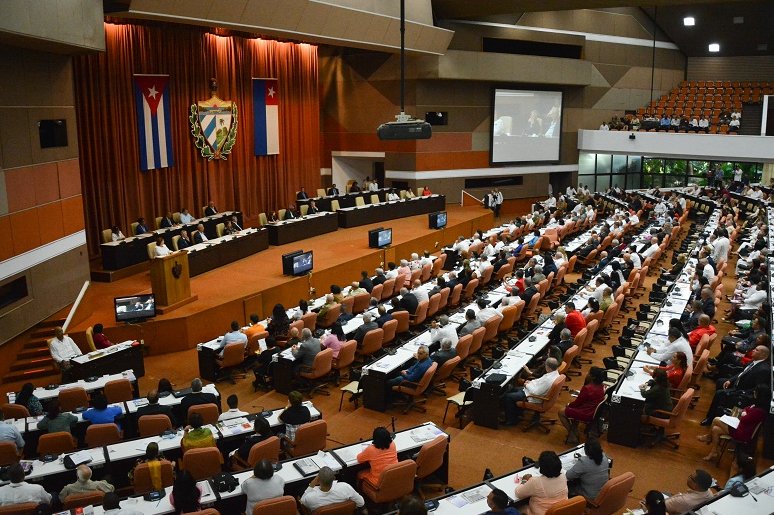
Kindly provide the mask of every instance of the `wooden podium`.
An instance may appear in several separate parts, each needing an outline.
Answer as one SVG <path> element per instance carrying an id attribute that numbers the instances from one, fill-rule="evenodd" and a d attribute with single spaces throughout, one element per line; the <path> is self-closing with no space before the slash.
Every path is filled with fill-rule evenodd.
<path id="1" fill-rule="evenodd" d="M 191 296 L 188 258 L 187 251 L 183 250 L 175 252 L 163 257 L 157 257 L 151 260 L 151 280 L 152 290 L 156 298 L 156 310 L 162 314 L 173 310 L 198 299 L 196 295 Z"/>

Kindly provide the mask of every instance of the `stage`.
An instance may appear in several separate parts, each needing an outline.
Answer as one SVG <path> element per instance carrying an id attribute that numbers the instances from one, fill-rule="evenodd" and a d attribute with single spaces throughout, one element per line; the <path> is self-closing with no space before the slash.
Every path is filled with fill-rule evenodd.
<path id="1" fill-rule="evenodd" d="M 409 257 L 412 252 L 428 251 L 435 253 L 461 235 L 469 236 L 477 229 L 487 229 L 493 225 L 493 213 L 480 207 L 467 207 L 447 205 L 448 220 L 446 229 L 434 230 L 428 228 L 428 215 L 420 215 L 352 228 L 348 228 L 284 245 L 276 246 L 191 279 L 191 290 L 198 300 L 142 324 L 116 324 L 112 298 L 151 292 L 150 272 L 144 271 L 110 283 L 92 282 L 75 315 L 68 332 L 82 348 L 86 349 L 85 328 L 96 323 L 103 323 L 106 335 L 114 342 L 135 339 L 144 341 L 151 354 L 159 354 L 193 348 L 198 343 L 209 340 L 228 331 L 232 319 L 244 324 L 250 313 L 256 313 L 262 318 L 269 315 L 273 306 L 278 302 L 288 307 L 297 305 L 299 300 L 322 295 L 328 291 L 331 284 L 346 285 L 360 278 L 360 270 L 372 271 L 383 263 Z M 295 277 L 282 276 L 281 255 L 299 249 L 314 251 L 314 271 L 309 276 Z M 393 228 L 393 245 L 386 249 L 368 249 L 368 230 L 381 226 Z"/>

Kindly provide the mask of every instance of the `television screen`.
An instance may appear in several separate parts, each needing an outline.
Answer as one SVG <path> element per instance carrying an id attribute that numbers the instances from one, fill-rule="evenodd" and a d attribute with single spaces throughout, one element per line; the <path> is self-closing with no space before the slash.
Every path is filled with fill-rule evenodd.
<path id="1" fill-rule="evenodd" d="M 382 248 L 391 245 L 392 241 L 392 228 L 387 228 L 380 227 L 369 231 L 369 248 Z"/>
<path id="2" fill-rule="evenodd" d="M 283 275 L 294 275 L 294 260 L 295 256 L 302 254 L 304 250 L 297 250 L 292 252 L 282 255 L 282 265 Z"/>
<path id="3" fill-rule="evenodd" d="M 300 254 L 295 255 L 293 258 L 293 276 L 303 275 L 309 272 L 313 269 L 313 251 L 308 251 Z"/>
<path id="4" fill-rule="evenodd" d="M 494 92 L 490 143 L 491 147 L 490 160 L 492 164 L 501 164 L 523 162 L 558 162 L 560 157 L 560 144 L 562 113 L 562 91 L 540 91 L 505 89 L 496 88 Z"/>
<path id="5" fill-rule="evenodd" d="M 447 211 L 438 211 L 440 212 L 430 213 L 429 216 L 429 224 L 431 229 L 439 229 L 445 227 L 447 223 Z"/>
<path id="6" fill-rule="evenodd" d="M 115 315 L 116 322 L 129 321 L 135 321 L 156 317 L 155 298 L 154 294 L 145 294 L 127 297 L 118 297 L 114 298 Z"/>

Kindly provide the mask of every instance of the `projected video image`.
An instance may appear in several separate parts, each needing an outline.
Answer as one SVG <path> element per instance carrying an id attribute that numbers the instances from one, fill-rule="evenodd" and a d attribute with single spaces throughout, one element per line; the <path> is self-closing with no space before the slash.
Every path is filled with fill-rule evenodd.
<path id="1" fill-rule="evenodd" d="M 494 97 L 494 111 L 491 130 L 492 142 L 491 163 L 559 161 L 562 109 L 562 93 L 555 91 L 538 91 L 503 89 L 496 89 Z"/>

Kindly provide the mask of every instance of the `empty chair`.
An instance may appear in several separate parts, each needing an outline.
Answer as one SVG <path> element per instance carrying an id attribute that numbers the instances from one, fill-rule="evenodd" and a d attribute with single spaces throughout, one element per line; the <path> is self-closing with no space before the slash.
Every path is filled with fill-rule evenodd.
<path id="1" fill-rule="evenodd" d="M 5 419 L 20 419 L 25 418 L 30 416 L 29 411 L 26 406 L 20 404 L 10 403 L 4 403 L 0 408 L 2 412 Z"/>
<path id="2" fill-rule="evenodd" d="M 40 512 L 38 512 L 38 503 L 35 502 L 14 504 L 4 506 L 0 506 L 0 515 L 35 515 Z"/>
<path id="3" fill-rule="evenodd" d="M 554 503 L 545 513 L 545 515 L 584 515 L 586 512 L 586 499 L 582 496 L 576 496 Z"/>
<path id="4" fill-rule="evenodd" d="M 139 417 L 138 422 L 138 430 L 140 437 L 158 436 L 165 431 L 173 429 L 172 423 L 168 416 L 164 414 L 157 414 L 155 415 L 144 415 Z"/>
<path id="5" fill-rule="evenodd" d="M 426 320 L 429 306 L 429 301 L 425 300 L 420 302 L 414 315 L 410 316 L 409 323 L 412 328 L 420 325 Z"/>
<path id="6" fill-rule="evenodd" d="M 183 455 L 181 468 L 188 471 L 193 477 L 197 481 L 211 477 L 221 472 L 223 461 L 223 457 L 219 449 L 215 447 L 206 447 L 202 448 L 196 448 L 187 450 Z"/>
<path id="7" fill-rule="evenodd" d="M 2 441 L 0 444 L 0 467 L 8 466 L 19 461 L 21 457 L 18 452 L 15 442 L 11 441 Z"/>
<path id="8" fill-rule="evenodd" d="M 312 515 L 352 515 L 356 512 L 357 507 L 354 501 L 348 500 L 346 501 L 327 505 L 319 508 L 312 512 Z"/>
<path id="9" fill-rule="evenodd" d="M 426 317 L 430 318 L 436 315 L 439 309 L 441 298 L 441 292 L 435 294 L 429 298 L 428 308 L 427 310 Z"/>
<path id="10" fill-rule="evenodd" d="M 297 506 L 296 499 L 291 496 L 284 496 L 265 500 L 254 505 L 252 515 L 285 515 L 297 513 Z"/>
<path id="11" fill-rule="evenodd" d="M 368 308 L 371 296 L 369 293 L 364 293 L 355 296 L 354 299 L 352 309 L 352 314 L 359 314 L 364 312 Z"/>
<path id="12" fill-rule="evenodd" d="M 314 332 L 316 328 L 318 313 L 311 311 L 302 316 L 301 320 L 303 321 L 304 327 L 309 329 Z"/>
<path id="13" fill-rule="evenodd" d="M 439 435 L 433 440 L 424 444 L 417 455 L 416 460 L 417 469 L 416 474 L 416 479 L 421 489 L 422 484 L 432 477 L 432 475 L 442 467 L 444 462 L 444 457 L 447 451 L 448 445 L 448 438 L 444 435 Z M 446 486 L 445 481 L 438 484 L 442 488 Z"/>
<path id="14" fill-rule="evenodd" d="M 68 387 L 68 388 L 60 390 L 58 397 L 61 411 L 72 411 L 79 407 L 83 407 L 85 408 L 89 406 L 89 400 L 88 395 L 85 389 L 81 387 Z"/>
<path id="15" fill-rule="evenodd" d="M 382 284 L 383 288 L 381 298 L 379 299 L 384 300 L 391 298 L 393 294 L 396 282 L 395 279 L 388 279 Z"/>
<path id="16" fill-rule="evenodd" d="M 384 333 L 383 329 L 378 328 L 367 332 L 363 339 L 361 347 L 357 350 L 357 354 L 362 357 L 368 357 L 380 351 L 382 348 Z"/>
<path id="17" fill-rule="evenodd" d="M 395 340 L 396 335 L 399 323 L 399 321 L 395 319 L 386 322 L 382 327 L 383 332 L 382 347 L 386 347 Z M 408 317 L 406 323 L 408 326 Z"/>
<path id="18" fill-rule="evenodd" d="M 99 447 L 109 445 L 120 442 L 122 438 L 122 434 L 116 423 L 109 423 L 105 424 L 92 424 L 87 427 L 85 438 L 85 442 L 88 447 Z"/>
<path id="19" fill-rule="evenodd" d="M 37 450 L 39 455 L 56 454 L 60 454 L 74 451 L 76 447 L 76 442 L 70 433 L 66 432 L 55 432 L 41 435 L 38 442 Z"/>
<path id="20" fill-rule="evenodd" d="M 408 311 L 399 311 L 392 314 L 394 320 L 398 322 L 396 329 L 396 334 L 402 334 L 409 331 L 409 315 Z"/>
<path id="21" fill-rule="evenodd" d="M 611 478 L 606 482 L 597 496 L 594 500 L 587 500 L 588 515 L 605 515 L 619 513 L 625 506 L 635 481 L 635 475 L 631 472 L 624 472 L 624 473 Z"/>
<path id="22" fill-rule="evenodd" d="M 67 510 L 71 510 L 78 508 L 95 505 L 100 505 L 105 494 L 103 491 L 92 491 L 90 492 L 80 493 L 68 495 L 64 500 L 63 507 Z"/>
<path id="23" fill-rule="evenodd" d="M 134 394 L 131 383 L 128 379 L 119 379 L 106 382 L 104 389 L 104 393 L 108 403 L 110 404 L 123 402 L 131 400 L 134 398 Z"/>
<path id="24" fill-rule="evenodd" d="M 318 420 L 301 425 L 297 428 L 294 441 L 287 441 L 286 453 L 292 457 L 302 456 L 314 453 L 325 448 L 327 441 L 327 422 L 323 420 Z"/>
<path id="25" fill-rule="evenodd" d="M 456 356 L 445 361 L 438 370 L 434 378 L 431 389 L 431 393 L 443 396 L 447 396 L 447 392 L 445 391 L 446 385 L 445 381 L 449 378 L 456 367 L 461 361 L 460 356 Z"/>

